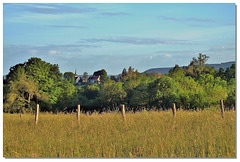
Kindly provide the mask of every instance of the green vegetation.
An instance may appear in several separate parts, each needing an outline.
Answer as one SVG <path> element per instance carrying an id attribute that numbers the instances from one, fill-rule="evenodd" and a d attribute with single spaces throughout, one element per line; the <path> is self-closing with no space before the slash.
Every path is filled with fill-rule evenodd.
<path id="1" fill-rule="evenodd" d="M 74 76 L 75 78 L 75 74 L 72 72 L 65 72 L 63 76 L 64 78 L 65 79 L 71 83 L 74 84 L 75 83 Z"/>
<path id="2" fill-rule="evenodd" d="M 88 73 L 86 72 L 83 73 L 83 78 L 84 82 L 87 82 L 88 78 Z"/>
<path id="3" fill-rule="evenodd" d="M 192 110 L 204 109 L 213 106 L 217 106 L 220 100 L 224 100 L 225 108 L 230 109 L 235 108 L 235 64 L 225 70 L 221 69 L 217 71 L 213 68 L 205 66 L 209 57 L 200 53 L 198 57 L 193 59 L 187 67 L 181 68 L 177 65 L 166 74 L 162 75 L 153 73 L 149 74 L 145 73 L 140 73 L 130 66 L 127 71 L 124 67 L 122 74 L 118 74 L 118 78 L 107 78 L 107 73 L 104 69 L 94 72 L 96 76 L 100 75 L 100 83 L 86 84 L 79 86 L 74 86 L 74 74 L 71 72 L 65 72 L 63 76 L 59 71 L 58 65 L 53 65 L 38 58 L 31 58 L 23 64 L 18 64 L 11 68 L 9 73 L 4 81 L 4 112 L 30 112 L 36 107 L 36 103 L 40 103 L 41 111 L 50 111 L 54 112 L 65 111 L 71 111 L 76 108 L 77 103 L 81 105 L 82 110 L 88 111 L 98 110 L 96 111 L 112 110 L 116 110 L 120 104 L 125 104 L 129 109 L 136 110 L 144 108 L 149 109 L 157 109 L 168 110 L 174 101 L 176 104 L 177 109 Z M 83 79 L 86 82 L 88 74 L 85 71 Z"/>
<path id="4" fill-rule="evenodd" d="M 94 73 L 93 75 L 96 76 L 100 76 L 101 78 L 101 83 L 103 83 L 106 79 L 107 81 L 107 72 L 103 69 L 95 72 Z"/>
<path id="5" fill-rule="evenodd" d="M 126 121 L 125 124 L 120 114 L 116 112 L 99 114 L 95 113 L 91 114 L 81 114 L 81 120 L 79 126 L 75 114 L 61 114 L 40 113 L 38 125 L 34 124 L 34 115 L 28 114 L 24 114 L 21 118 L 16 114 L 3 114 L 3 156 L 6 157 L 222 157 L 228 157 L 235 158 L 236 154 L 235 139 L 236 139 L 235 116 L 235 111 L 226 111 L 223 119 L 219 110 L 189 111 L 177 111 L 177 115 L 174 119 L 171 111 L 145 111 L 133 113 L 131 112 L 126 113 Z"/>
<path id="6" fill-rule="evenodd" d="M 231 157 L 235 157 L 235 111 L 226 111 L 223 120 L 219 108 L 219 101 L 224 100 L 225 111 L 235 108 L 235 96 L 236 92 L 235 81 L 235 64 L 228 68 L 216 70 L 205 65 L 209 57 L 200 53 L 198 58 L 194 58 L 187 67 L 181 68 L 177 65 L 166 74 L 140 73 L 130 66 L 128 70 L 124 69 L 117 77 L 107 78 L 107 72 L 103 69 L 95 72 L 94 75 L 100 75 L 101 83 L 87 84 L 75 86 L 74 74 L 70 72 L 60 73 L 58 65 L 48 63 L 38 58 L 30 58 L 27 62 L 13 66 L 4 80 L 3 91 L 4 112 L 3 119 L 3 149 L 4 157 Z M 62 114 L 76 109 L 77 104 L 81 105 L 82 114 L 80 124 L 76 121 L 76 114 Z M 125 104 L 127 109 L 126 122 L 124 122 L 118 110 L 120 104 Z M 37 104 L 40 104 L 40 113 L 38 125 L 35 125 L 33 112 Z M 178 115 L 174 118 L 169 110 L 175 102 Z M 87 81 L 88 73 L 84 72 L 82 80 Z M 22 113 L 20 117 L 14 113 Z"/>
<path id="7" fill-rule="evenodd" d="M 76 94 L 76 90 L 71 80 L 67 79 L 63 80 L 58 65 L 47 63 L 39 58 L 31 58 L 23 64 L 18 64 L 11 68 L 9 73 L 4 81 L 4 112 L 20 112 L 24 111 L 31 112 L 36 107 L 36 103 L 39 103 L 41 106 L 41 111 L 62 111 L 69 103 L 74 101 L 74 95 Z"/>

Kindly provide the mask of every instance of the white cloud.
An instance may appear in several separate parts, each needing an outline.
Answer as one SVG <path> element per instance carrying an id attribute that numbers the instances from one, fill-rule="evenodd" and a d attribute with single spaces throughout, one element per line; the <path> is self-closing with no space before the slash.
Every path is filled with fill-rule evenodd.
<path id="1" fill-rule="evenodd" d="M 173 56 L 169 54 L 164 55 L 169 58 L 171 58 Z"/>
<path id="2" fill-rule="evenodd" d="M 91 42 L 89 43 L 104 42 L 121 43 L 131 44 L 138 45 L 154 45 L 161 44 L 178 45 L 191 45 L 195 43 L 185 40 L 173 39 L 155 38 L 149 38 L 131 37 L 108 37 L 106 38 L 98 38 L 82 39 L 82 41 Z"/>
<path id="3" fill-rule="evenodd" d="M 29 49 L 29 53 L 34 55 L 38 53 L 38 50 L 31 49 L 30 51 Z"/>
<path id="4" fill-rule="evenodd" d="M 207 51 L 214 52 L 227 51 L 234 51 L 235 50 L 235 46 L 231 45 L 233 46 L 226 46 L 222 45 L 224 46 L 217 46 L 209 48 L 209 50 Z"/>
<path id="5" fill-rule="evenodd" d="M 50 55 L 54 55 L 58 53 L 58 51 L 54 50 L 49 50 L 48 53 Z"/>

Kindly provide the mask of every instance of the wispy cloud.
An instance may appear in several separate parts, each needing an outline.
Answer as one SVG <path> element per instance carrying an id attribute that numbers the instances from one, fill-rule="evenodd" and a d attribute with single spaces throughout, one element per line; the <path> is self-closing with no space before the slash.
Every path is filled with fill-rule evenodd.
<path id="1" fill-rule="evenodd" d="M 170 50 L 162 50 L 160 51 L 156 51 L 157 54 L 167 53 L 172 54 L 186 54 L 200 52 L 205 52 L 203 51 L 189 50 L 172 50 L 174 51 Z"/>
<path id="2" fill-rule="evenodd" d="M 25 12 L 37 13 L 44 14 L 60 14 L 65 13 L 63 14 L 70 13 L 79 13 L 94 12 L 98 10 L 95 8 L 88 7 L 86 8 L 78 8 L 63 4 L 48 4 L 34 3 L 32 4 L 17 4 L 11 5 L 13 7 L 17 10 L 23 10 Z"/>
<path id="3" fill-rule="evenodd" d="M 94 43 L 99 42 L 105 42 L 122 43 L 138 45 L 149 45 L 166 44 L 174 44 L 172 45 L 181 44 L 185 44 L 185 45 L 189 44 L 193 44 L 193 43 L 186 40 L 180 40 L 170 39 L 152 38 L 147 38 L 129 37 L 110 37 L 106 38 L 98 38 L 82 39 L 82 41 Z"/>
<path id="4" fill-rule="evenodd" d="M 214 52 L 227 51 L 234 51 L 235 50 L 235 46 L 214 46 L 216 47 L 212 47 L 207 50 L 210 52 Z"/>
<path id="5" fill-rule="evenodd" d="M 52 4 L 46 5 L 46 4 L 44 5 L 40 4 L 42 5 L 33 6 L 28 8 L 28 11 L 36 13 L 50 14 L 54 14 L 69 13 L 78 13 L 93 12 L 97 10 L 96 8 L 79 8 L 71 7 L 66 5 L 62 5 Z"/>
<path id="6" fill-rule="evenodd" d="M 204 18 L 191 17 L 185 18 L 174 17 L 166 16 L 160 15 L 162 16 L 157 16 L 160 18 L 164 20 L 167 20 L 181 22 L 209 22 L 213 23 L 218 21 L 216 19 Z"/>
<path id="7" fill-rule="evenodd" d="M 13 66 L 18 63 L 27 61 L 31 57 L 37 57 L 43 59 L 43 60 L 51 63 L 55 63 L 59 65 L 61 72 L 72 71 L 77 67 L 79 74 L 82 74 L 85 70 L 90 74 L 97 70 L 104 69 L 110 74 L 116 74 L 121 73 L 122 69 L 131 66 L 141 71 L 146 70 L 138 64 L 141 60 L 145 59 L 145 55 L 138 55 L 138 57 L 133 55 L 129 55 L 127 60 L 125 55 L 118 54 L 116 55 L 96 55 L 91 53 L 86 55 L 82 50 L 92 48 L 96 48 L 99 46 L 87 45 L 80 45 L 71 44 L 67 45 L 57 45 L 35 46 L 28 46 L 18 45 L 4 46 L 4 53 L 3 57 L 4 61 L 4 74 L 8 73 L 9 66 Z M 75 48 L 79 46 L 81 48 Z M 70 52 L 69 49 L 73 49 Z"/>
<path id="8" fill-rule="evenodd" d="M 7 74 L 9 72 L 8 69 L 18 63 L 27 61 L 30 57 L 37 57 L 41 58 L 46 61 L 57 64 L 62 65 L 69 60 L 73 60 L 73 58 L 75 59 L 80 56 L 82 52 L 85 52 L 85 50 L 94 48 L 98 48 L 99 46 L 83 44 L 67 44 L 63 45 L 49 45 L 39 46 L 19 45 L 5 45 L 3 48 L 3 59 L 4 63 L 3 67 L 4 71 L 4 74 Z M 77 63 L 76 65 L 72 65 L 70 61 L 68 65 L 67 63 L 67 67 L 71 68 L 72 67 L 73 69 L 77 67 Z M 86 56 L 82 55 L 82 57 L 77 59 L 80 62 L 82 58 L 87 57 L 89 56 Z M 64 71 L 66 70 L 65 68 Z"/>
<path id="9" fill-rule="evenodd" d="M 67 44 L 65 45 L 54 45 L 36 46 L 17 45 L 12 45 L 4 46 L 3 48 L 4 54 L 5 56 L 14 55 L 24 54 L 25 55 L 54 55 L 58 54 L 60 55 L 64 53 L 70 53 L 72 54 L 81 52 L 84 49 L 94 48 L 98 48 L 99 46 L 94 45 L 80 44 Z"/>
<path id="10" fill-rule="evenodd" d="M 103 14 L 101 15 L 112 16 L 127 16 L 130 14 L 123 12 L 105 12 L 100 14 Z"/>
<path id="11" fill-rule="evenodd" d="M 48 25 L 45 27 L 58 28 L 77 28 L 78 30 L 78 28 L 82 29 L 87 27 L 87 26 L 73 25 Z"/>

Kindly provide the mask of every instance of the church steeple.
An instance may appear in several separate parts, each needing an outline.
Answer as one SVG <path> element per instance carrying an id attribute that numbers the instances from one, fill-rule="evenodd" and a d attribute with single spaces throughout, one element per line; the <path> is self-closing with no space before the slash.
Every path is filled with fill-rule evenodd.
<path id="1" fill-rule="evenodd" d="M 78 77 L 77 73 L 77 69 L 75 69 L 75 77 Z"/>

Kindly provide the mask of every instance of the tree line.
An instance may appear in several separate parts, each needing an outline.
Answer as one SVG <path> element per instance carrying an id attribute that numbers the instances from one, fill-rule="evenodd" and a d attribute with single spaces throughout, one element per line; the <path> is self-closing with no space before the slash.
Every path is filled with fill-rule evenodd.
<path id="1" fill-rule="evenodd" d="M 61 111 L 71 111 L 75 109 L 77 104 L 81 104 L 81 109 L 87 111 L 91 111 L 95 110 L 99 111 L 116 110 L 120 104 L 125 104 L 128 108 L 135 109 L 145 108 L 148 109 L 159 109 L 166 110 L 170 108 L 173 102 L 178 109 L 191 110 L 204 109 L 213 106 L 219 105 L 219 100 L 224 100 L 225 106 L 231 108 L 235 107 L 235 63 L 225 70 L 221 68 L 217 71 L 212 67 L 205 66 L 209 57 L 200 53 L 198 57 L 191 60 L 188 66 L 181 68 L 177 65 L 166 74 L 150 73 L 140 73 L 130 66 L 128 70 L 124 68 L 121 74 L 118 75 L 118 79 L 114 77 L 108 78 L 107 73 L 104 69 L 95 72 L 94 75 L 100 75 L 101 83 L 87 84 L 79 86 L 74 86 L 74 75 L 72 72 L 60 73 L 58 65 L 53 65 L 44 61 L 39 58 L 31 58 L 26 62 L 22 64 L 18 64 L 10 68 L 10 71 L 4 80 L 4 93 L 3 98 L 4 106 L 3 108 L 4 112 L 32 112 L 35 108 L 38 102 L 41 106 L 41 111 L 50 111 L 54 112 Z"/>

